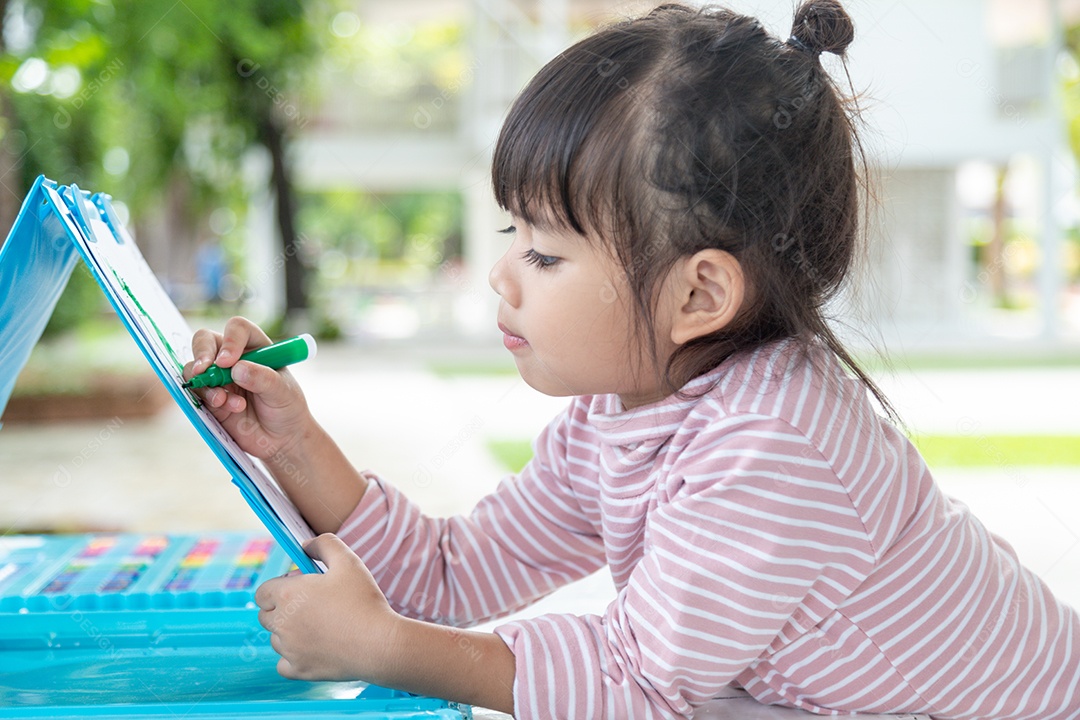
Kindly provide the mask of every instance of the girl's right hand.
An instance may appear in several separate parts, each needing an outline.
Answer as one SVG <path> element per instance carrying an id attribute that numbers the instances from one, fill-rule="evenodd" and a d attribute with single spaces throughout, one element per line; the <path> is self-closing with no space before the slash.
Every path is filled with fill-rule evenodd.
<path id="1" fill-rule="evenodd" d="M 242 353 L 271 344 L 270 338 L 256 325 L 244 317 L 233 317 L 226 323 L 223 334 L 200 328 L 195 334 L 192 343 L 194 360 L 183 367 L 185 381 L 204 371 L 212 364 L 232 369 L 232 383 L 226 386 L 196 390 L 209 410 L 244 451 L 263 460 L 284 459 L 315 425 L 300 387 L 287 368 L 276 370 L 250 362 L 237 362 Z"/>

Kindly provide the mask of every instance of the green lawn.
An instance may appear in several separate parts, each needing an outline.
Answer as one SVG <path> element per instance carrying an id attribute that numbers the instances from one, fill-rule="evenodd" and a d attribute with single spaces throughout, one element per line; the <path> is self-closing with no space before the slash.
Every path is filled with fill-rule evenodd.
<path id="1" fill-rule="evenodd" d="M 511 472 L 519 472 L 532 457 L 532 449 L 531 440 L 494 440 L 488 439 L 487 444 L 488 449 L 498 462 Z"/>
<path id="2" fill-rule="evenodd" d="M 496 360 L 488 361 L 453 361 L 449 360 L 431 361 L 427 363 L 427 369 L 441 379 L 450 379 L 460 377 L 497 377 L 515 375 L 518 371 L 512 359 L 501 361 Z"/>
<path id="3" fill-rule="evenodd" d="M 1072 436 L 1040 435 L 1035 436 L 1001 435 L 959 436 L 951 435 L 924 435 L 913 438 L 913 442 L 923 455 L 930 467 L 1080 466 L 1080 437 Z M 531 440 L 488 440 L 488 447 L 493 456 L 511 472 L 519 472 L 532 456 Z"/>
<path id="4" fill-rule="evenodd" d="M 979 467 L 1006 466 L 1080 466 L 1080 437 L 1072 436 L 1042 435 L 1027 436 L 1017 435 L 924 435 L 911 438 L 930 466 Z"/>
<path id="5" fill-rule="evenodd" d="M 892 355 L 886 360 L 874 354 L 859 354 L 856 359 L 864 369 L 872 373 L 879 372 L 892 373 L 925 370 L 987 370 L 1039 368 L 1080 368 L 1080 355 L 1074 350 L 1022 353 L 1004 351 L 996 354 L 991 351 L 976 354 L 956 352 L 944 354 L 921 353 L 908 355 Z"/>

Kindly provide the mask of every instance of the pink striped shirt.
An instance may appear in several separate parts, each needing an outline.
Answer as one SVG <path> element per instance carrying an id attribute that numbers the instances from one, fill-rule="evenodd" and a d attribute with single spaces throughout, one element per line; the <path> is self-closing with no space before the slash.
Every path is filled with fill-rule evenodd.
<path id="1" fill-rule="evenodd" d="M 1013 549 L 990 533 L 959 503 L 941 494 L 918 453 L 900 432 L 877 416 L 863 389 L 827 351 L 797 352 L 792 342 L 781 342 L 729 360 L 685 389 L 704 395 L 623 411 L 617 396 L 578 397 L 535 441 L 535 457 L 520 475 L 508 477 L 466 517 L 426 518 L 401 493 L 377 476 L 339 533 L 366 562 L 395 609 L 413 617 L 462 626 L 507 614 L 607 564 L 619 593 L 602 616 L 548 615 L 496 628 L 516 657 L 515 697 L 517 718 L 661 718 L 686 716 L 733 682 L 761 701 L 816 711 L 919 712 L 939 718 L 1080 719 L 1080 618 L 1019 563 Z"/>

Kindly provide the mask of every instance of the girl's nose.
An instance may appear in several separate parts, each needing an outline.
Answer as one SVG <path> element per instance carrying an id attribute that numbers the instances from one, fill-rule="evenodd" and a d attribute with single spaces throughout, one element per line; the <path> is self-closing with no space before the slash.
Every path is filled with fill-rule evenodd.
<path id="1" fill-rule="evenodd" d="M 507 250 L 504 254 L 493 266 L 489 274 L 489 283 L 493 290 L 508 304 L 516 307 L 519 299 L 519 293 L 517 289 L 517 285 L 512 276 L 512 271 L 510 267 L 509 258 L 512 248 Z"/>

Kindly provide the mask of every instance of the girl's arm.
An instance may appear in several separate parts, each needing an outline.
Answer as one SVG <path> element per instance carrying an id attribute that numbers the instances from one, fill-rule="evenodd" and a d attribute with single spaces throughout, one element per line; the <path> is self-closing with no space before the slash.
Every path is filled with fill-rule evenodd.
<path id="1" fill-rule="evenodd" d="M 275 370 L 257 364 L 237 361 L 244 352 L 271 343 L 265 333 L 251 321 L 236 316 L 227 322 L 222 335 L 203 329 L 196 333 L 192 342 L 194 360 L 185 367 L 185 379 L 204 371 L 212 363 L 232 369 L 233 384 L 200 391 L 206 406 L 243 450 L 263 460 L 310 526 L 318 533 L 337 531 L 350 510 L 360 501 L 367 484 L 311 414 L 299 386 L 287 369 Z"/>
<path id="2" fill-rule="evenodd" d="M 746 670 L 760 661 L 767 673 L 770 651 L 799 639 L 808 656 L 821 651 L 810 628 L 860 585 L 874 566 L 875 556 L 860 517 L 833 470 L 808 439 L 782 421 L 753 415 L 742 421 L 729 417 L 698 434 L 698 443 L 683 450 L 655 491 L 655 504 L 643 520 L 644 553 L 603 615 L 551 615 L 508 623 L 493 629 L 513 651 L 516 661 L 515 690 L 518 720 L 560 717 L 687 717 L 731 682 L 752 680 Z M 620 522 L 616 507 L 612 525 Z"/>
<path id="3" fill-rule="evenodd" d="M 514 714 L 513 686 L 516 669 L 515 657 L 503 640 L 495 634 L 463 630 L 404 618 L 401 625 L 398 661 L 379 684 L 389 687 L 397 687 L 413 693 L 442 698 Z"/>
<path id="4" fill-rule="evenodd" d="M 356 679 L 513 713 L 517 661 L 505 641 L 495 634 L 465 631 L 433 623 L 464 624 L 499 615 L 522 606 L 563 584 L 604 566 L 603 544 L 567 482 L 563 460 L 569 412 L 553 423 L 536 442 L 536 457 L 521 476 L 508 478 L 468 516 L 445 519 L 427 518 L 395 488 L 372 476 L 367 490 L 341 531 L 357 552 L 352 552 L 337 536 L 320 536 L 305 549 L 328 566 L 328 573 L 271 579 L 256 594 L 262 624 L 271 631 L 271 646 L 282 656 L 278 669 L 284 676 L 307 679 Z"/>
<path id="5" fill-rule="evenodd" d="M 374 474 L 367 474 L 368 488 L 359 504 L 337 533 L 365 562 L 395 610 L 412 618 L 459 626 L 471 625 L 521 609 L 562 586 L 598 570 L 606 564 L 604 545 L 597 528 L 598 512 L 582 506 L 581 489 L 572 485 L 567 474 L 567 430 L 588 411 L 588 403 L 578 399 L 540 434 L 534 444 L 535 456 L 519 475 L 505 477 L 494 492 L 481 500 L 469 514 L 446 518 L 427 517 L 395 487 Z"/>
<path id="6" fill-rule="evenodd" d="M 337 532 L 351 511 L 359 502 L 367 487 L 367 480 L 352 464 L 325 430 L 312 418 L 302 437 L 286 452 L 280 451 L 264 459 L 265 464 L 316 534 Z M 262 380 L 253 377 L 250 388 L 255 386 Z M 273 378 L 267 378 L 266 383 L 274 382 Z"/>
<path id="7" fill-rule="evenodd" d="M 781 633 L 817 622 L 804 609 L 827 611 L 860 584 L 875 561 L 861 521 L 831 469 L 808 442 L 781 422 L 755 419 L 728 425 L 691 461 L 674 468 L 669 482 L 656 491 L 659 504 L 648 516 L 644 554 L 603 616 L 548 615 L 501 625 L 492 634 L 467 632 L 403 617 L 420 614 L 454 622 L 474 619 L 519 600 L 569 570 L 574 550 L 584 548 L 567 511 L 573 499 L 552 477 L 526 473 L 506 482 L 469 517 L 440 521 L 425 519 L 390 486 L 374 479 L 344 530 L 353 528 L 358 548 L 371 570 L 335 536 L 322 536 L 306 549 L 329 566 L 326 574 L 279 578 L 263 584 L 256 597 L 284 676 L 306 679 L 358 679 L 515 713 L 518 718 L 688 716 L 761 657 Z M 564 552 L 563 567 L 544 555 L 557 548 Z M 787 467 L 778 460 L 781 454 L 793 458 Z M 538 443 L 537 459 L 545 458 L 543 443 Z"/>

